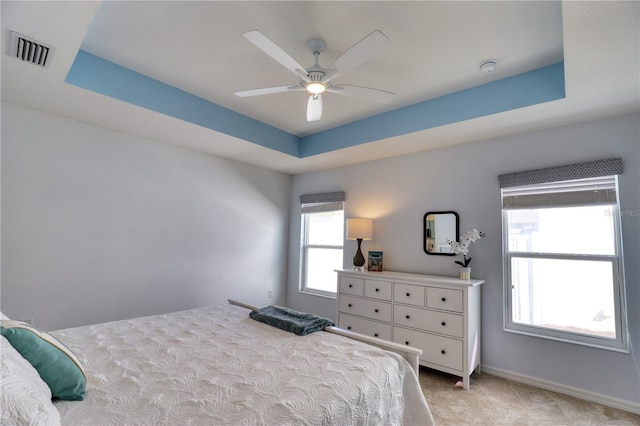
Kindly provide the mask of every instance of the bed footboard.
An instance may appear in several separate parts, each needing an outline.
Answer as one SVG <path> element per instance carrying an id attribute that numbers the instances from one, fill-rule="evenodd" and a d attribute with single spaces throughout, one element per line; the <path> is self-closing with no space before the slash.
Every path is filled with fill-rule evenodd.
<path id="1" fill-rule="evenodd" d="M 419 373 L 419 356 L 423 353 L 422 349 L 404 345 L 397 344 L 397 343 L 365 335 L 347 330 L 337 327 L 326 327 L 324 331 L 344 336 L 349 338 L 367 343 L 385 350 L 393 352 L 398 354 L 407 360 L 417 376 Z"/>
<path id="2" fill-rule="evenodd" d="M 391 352 L 397 353 L 408 361 L 415 374 L 419 375 L 419 357 L 422 353 L 422 349 L 415 348 L 410 346 L 401 345 L 396 343 L 364 335 L 336 327 L 326 327 L 324 331 L 340 335 L 372 345 Z M 239 306 L 253 310 L 258 308 L 244 303 L 229 299 L 228 301 L 230 304 Z"/>

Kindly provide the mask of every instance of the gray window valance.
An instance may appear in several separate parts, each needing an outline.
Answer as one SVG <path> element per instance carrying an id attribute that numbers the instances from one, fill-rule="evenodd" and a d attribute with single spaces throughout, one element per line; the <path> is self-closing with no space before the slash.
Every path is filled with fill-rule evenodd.
<path id="1" fill-rule="evenodd" d="M 607 176 L 617 175 L 623 172 L 622 158 L 607 159 L 546 168 L 503 174 L 498 176 L 500 188 L 506 188 L 520 186 L 533 185 L 552 182 L 556 182 Z"/>
<path id="2" fill-rule="evenodd" d="M 302 205 L 307 204 L 311 204 L 328 202 L 345 201 L 345 191 L 339 191 L 337 192 L 324 193 L 316 194 L 306 194 L 300 196 L 300 201 Z"/>
<path id="3" fill-rule="evenodd" d="M 302 209 L 302 213 L 316 213 L 326 211 L 334 211 L 343 209 L 345 198 L 345 192 L 341 191 L 336 192 L 315 194 L 307 194 L 299 196 Z"/>

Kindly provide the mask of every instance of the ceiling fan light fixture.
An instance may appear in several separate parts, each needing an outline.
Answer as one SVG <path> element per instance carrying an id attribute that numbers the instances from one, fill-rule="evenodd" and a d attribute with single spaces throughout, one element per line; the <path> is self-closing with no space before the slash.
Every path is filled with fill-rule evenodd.
<path id="1" fill-rule="evenodd" d="M 311 82 L 306 85 L 306 90 L 310 93 L 314 95 L 320 94 L 322 93 L 326 90 L 326 86 L 323 84 L 319 82 Z"/>

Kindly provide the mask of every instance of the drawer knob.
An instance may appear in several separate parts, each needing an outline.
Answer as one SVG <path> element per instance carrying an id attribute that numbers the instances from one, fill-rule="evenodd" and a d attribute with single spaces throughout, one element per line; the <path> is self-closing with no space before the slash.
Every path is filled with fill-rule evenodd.
<path id="1" fill-rule="evenodd" d="M 406 294 L 406 297 L 410 297 L 410 293 L 408 291 Z"/>
<path id="2" fill-rule="evenodd" d="M 405 345 L 409 345 L 409 341 L 405 341 Z"/>
<path id="3" fill-rule="evenodd" d="M 352 307 L 352 304 L 350 303 L 349 302 L 348 307 Z"/>
<path id="4" fill-rule="evenodd" d="M 441 298 L 442 302 L 446 302 L 446 297 L 443 297 Z"/>
<path id="5" fill-rule="evenodd" d="M 442 326 L 446 326 L 446 322 L 442 321 L 444 322 L 441 322 L 441 324 Z"/>
<path id="6" fill-rule="evenodd" d="M 410 315 L 406 315 L 406 319 L 410 319 Z"/>
<path id="7" fill-rule="evenodd" d="M 441 354 L 445 355 L 446 353 L 447 352 L 443 349 L 442 351 L 441 349 Z"/>
<path id="8" fill-rule="evenodd" d="M 378 333 L 374 333 L 374 337 L 378 337 Z"/>
<path id="9" fill-rule="evenodd" d="M 379 288 L 376 288 L 375 291 L 378 292 L 379 292 Z"/>
<path id="10" fill-rule="evenodd" d="M 351 326 L 348 326 L 347 329 L 350 330 L 351 330 Z"/>
<path id="11" fill-rule="evenodd" d="M 354 286 L 351 284 L 350 283 L 348 287 L 351 288 Z"/>
<path id="12" fill-rule="evenodd" d="M 377 308 L 373 310 L 375 311 L 373 312 L 378 313 L 379 310 Z"/>

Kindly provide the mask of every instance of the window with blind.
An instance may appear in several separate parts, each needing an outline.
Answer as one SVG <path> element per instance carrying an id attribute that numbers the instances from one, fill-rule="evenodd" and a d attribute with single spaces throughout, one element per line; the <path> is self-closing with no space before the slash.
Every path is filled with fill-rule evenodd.
<path id="1" fill-rule="evenodd" d="M 301 196 L 301 246 L 300 279 L 300 291 L 328 297 L 335 297 L 337 288 L 337 278 L 335 270 L 343 268 L 344 221 L 344 192 L 305 195 Z"/>
<path id="2" fill-rule="evenodd" d="M 505 330 L 574 343 L 627 352 L 628 348 L 620 217 L 617 176 L 623 170 L 620 158 L 500 176 L 503 208 L 503 242 L 505 293 Z"/>

